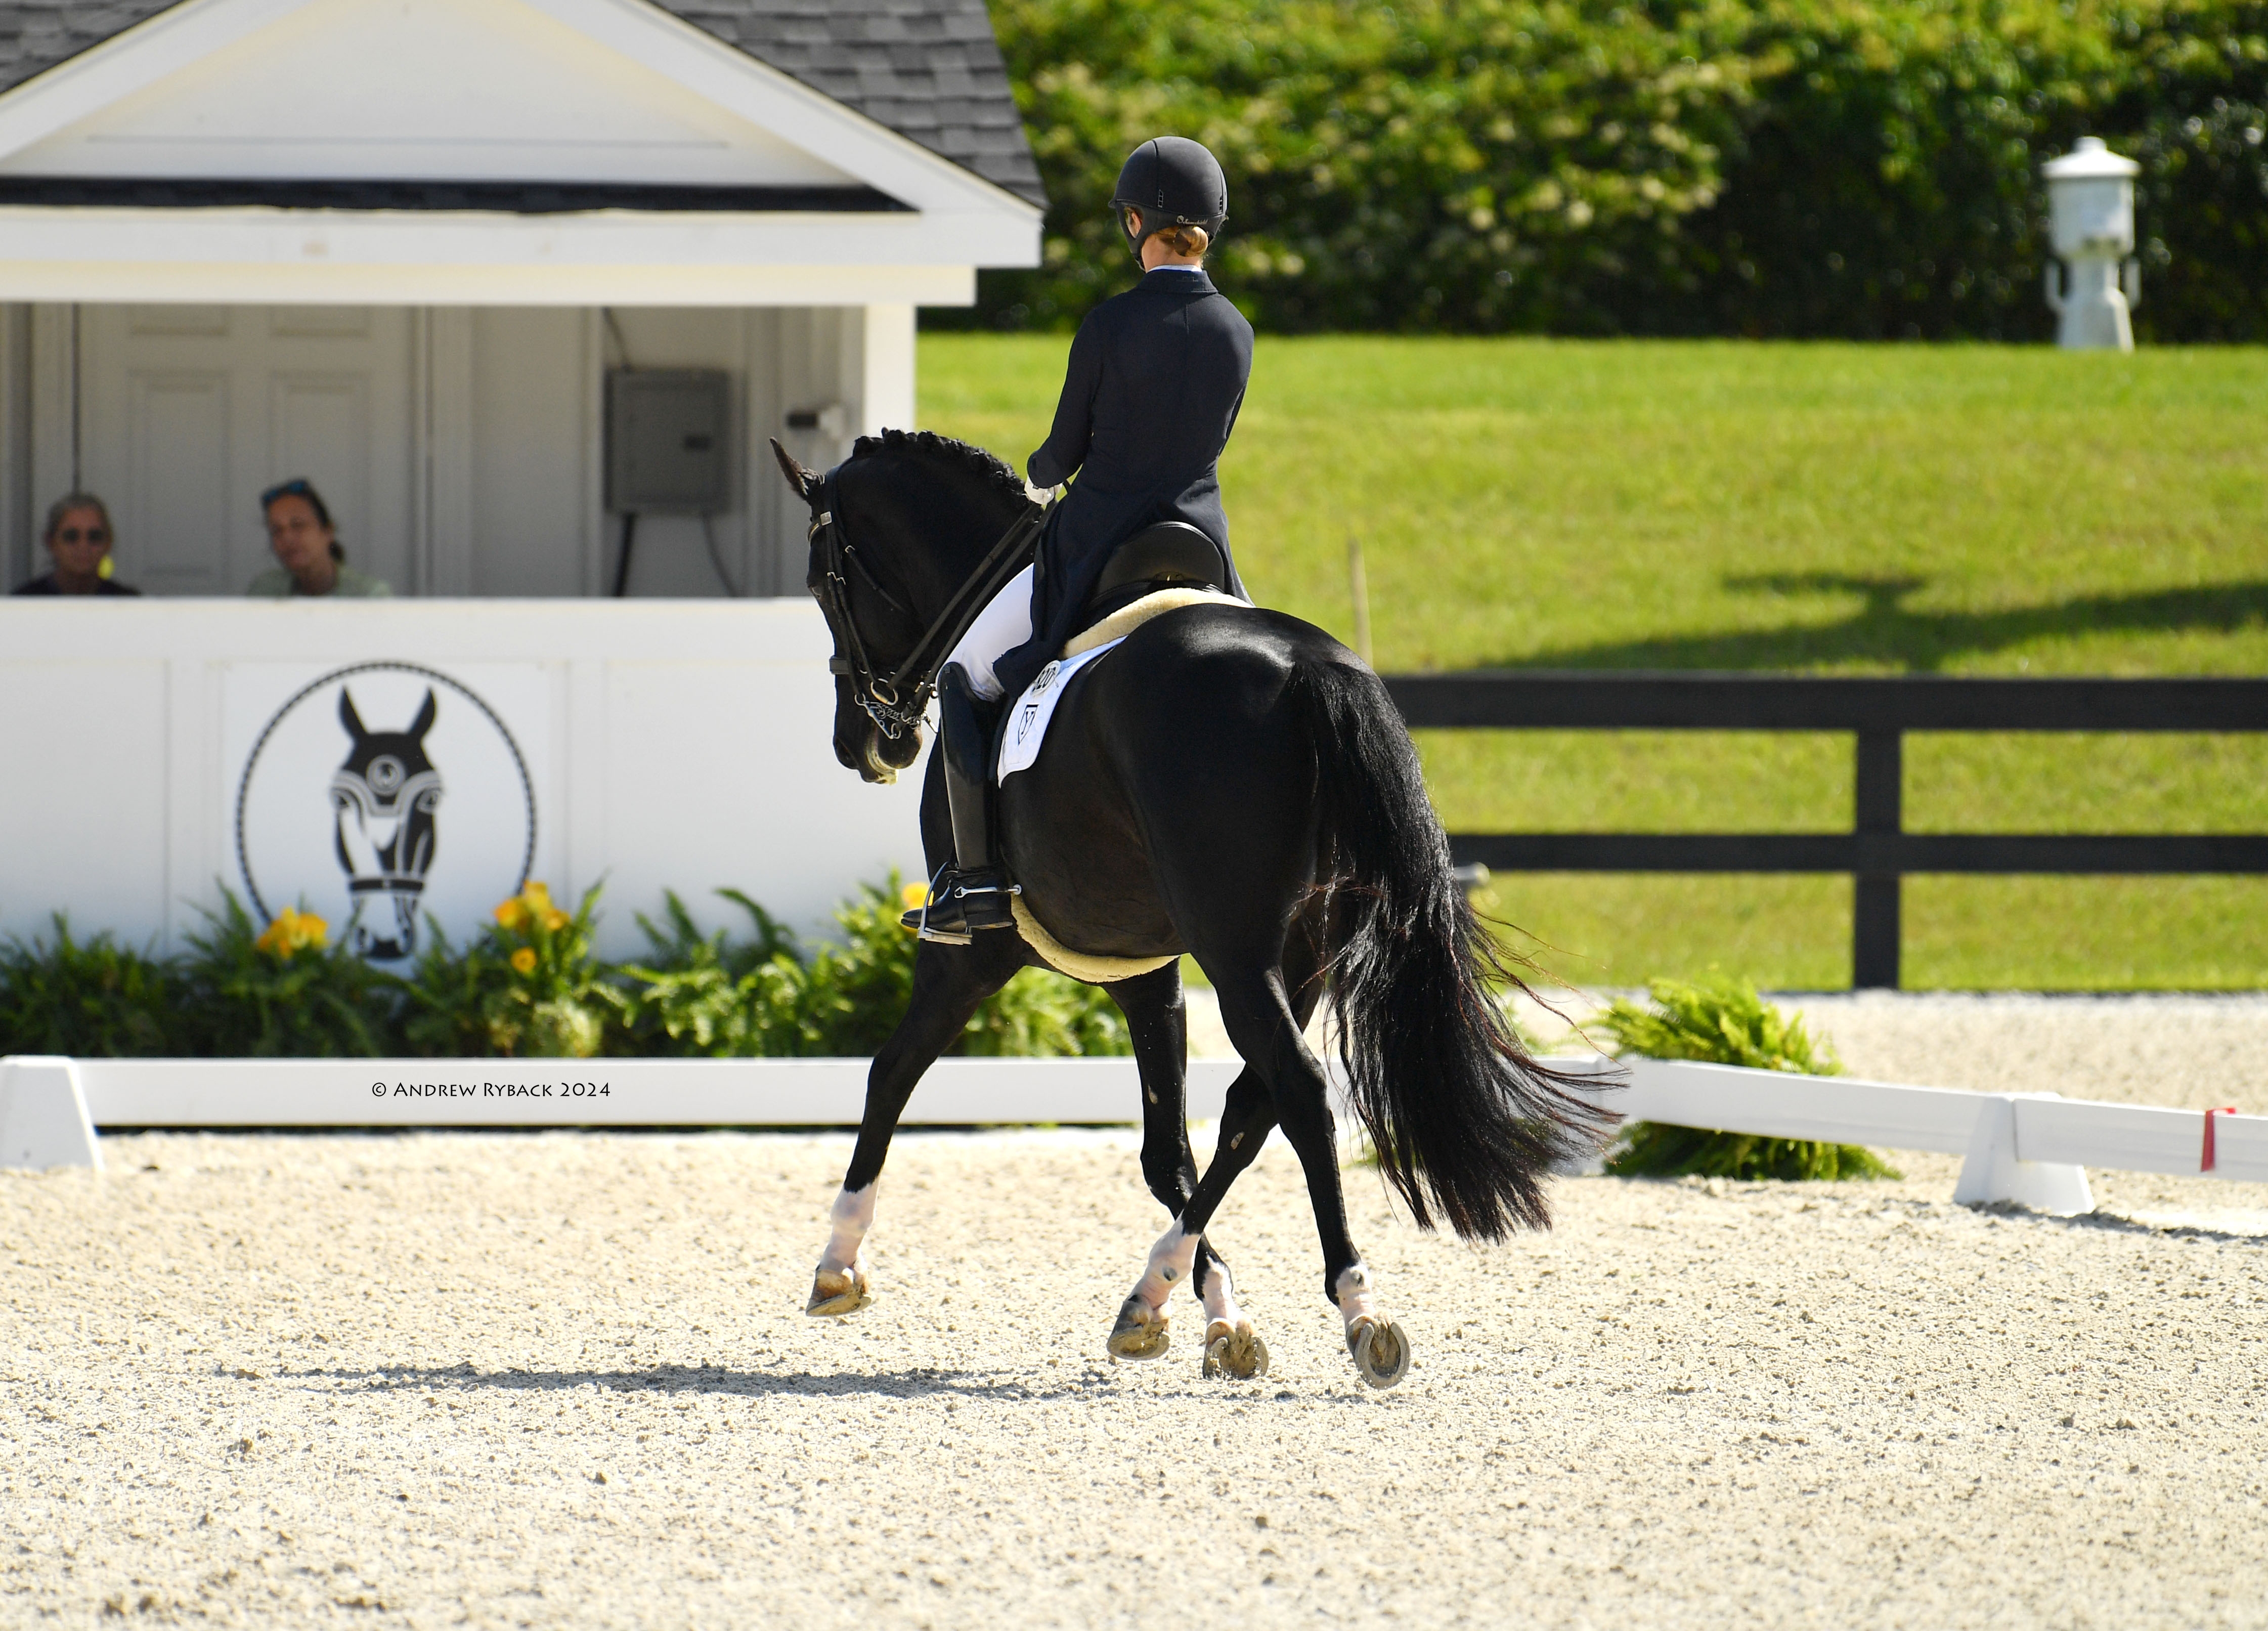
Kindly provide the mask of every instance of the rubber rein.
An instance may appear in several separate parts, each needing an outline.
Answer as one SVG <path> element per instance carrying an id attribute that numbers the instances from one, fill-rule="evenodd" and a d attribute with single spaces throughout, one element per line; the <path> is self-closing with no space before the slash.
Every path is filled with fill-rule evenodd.
<path id="1" fill-rule="evenodd" d="M 886 739 L 895 740 L 922 723 L 933 692 L 937 671 L 988 601 L 1028 562 L 1048 506 L 1032 503 L 1015 519 L 895 669 L 887 675 L 878 673 L 861 638 L 850 600 L 852 575 L 899 614 L 911 620 L 914 613 L 876 579 L 836 519 L 838 509 L 836 474 L 829 472 L 807 538 L 822 551 L 822 570 L 816 596 L 836 639 L 836 653 L 828 663 L 829 673 L 850 679 L 855 700 Z"/>

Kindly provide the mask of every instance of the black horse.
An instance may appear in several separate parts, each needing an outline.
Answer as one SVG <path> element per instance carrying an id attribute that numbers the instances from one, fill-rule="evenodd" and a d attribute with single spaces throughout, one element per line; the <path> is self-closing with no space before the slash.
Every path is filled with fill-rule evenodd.
<path id="1" fill-rule="evenodd" d="M 1303 1166 L 1321 1234 L 1326 1295 L 1343 1316 L 1349 1350 L 1371 1384 L 1390 1387 L 1409 1368 L 1410 1343 L 1383 1310 L 1347 1227 L 1327 1077 L 1302 1033 L 1329 989 L 1348 1095 L 1387 1178 L 1423 1227 L 1443 1219 L 1462 1236 L 1491 1240 L 1549 1220 L 1543 1178 L 1554 1163 L 1594 1144 L 1602 1113 L 1523 1052 L 1488 985 L 1504 973 L 1459 887 L 1407 733 L 1378 675 L 1319 628 L 1272 611 L 1212 602 L 1156 616 L 1071 682 L 1035 764 L 1009 778 L 999 793 L 1003 848 L 1031 915 L 1057 941 L 1082 954 L 1133 960 L 1191 955 L 1215 986 L 1228 1033 L 1246 1066 L 1228 1091 L 1215 1157 L 1200 1181 L 1185 1127 L 1185 1020 L 1177 963 L 1104 984 L 1127 1018 L 1143 1085 L 1145 1179 L 1174 1219 L 1122 1310 L 1108 1346 L 1120 1358 L 1159 1358 L 1167 1348 L 1167 1300 L 1189 1279 L 1206 1313 L 1205 1374 L 1259 1375 L 1267 1357 L 1204 1232 L 1227 1190 L 1279 1125 Z M 827 612 L 836 646 L 836 754 L 870 781 L 887 781 L 919 754 L 919 734 L 874 708 L 866 681 L 910 653 L 1028 506 L 1021 480 L 983 450 L 930 434 L 884 432 L 823 477 L 773 446 L 789 482 L 814 509 L 811 588 Z M 992 930 L 967 946 L 921 944 L 909 1010 L 873 1061 L 861 1128 L 809 1304 L 814 1314 L 848 1313 L 868 1300 L 869 1279 L 860 1251 L 891 1137 L 913 1089 L 982 1002 L 1023 967 L 1045 964 L 1020 934 Z M 953 853 L 939 765 L 932 760 L 922 804 L 923 837 L 932 869 Z"/>

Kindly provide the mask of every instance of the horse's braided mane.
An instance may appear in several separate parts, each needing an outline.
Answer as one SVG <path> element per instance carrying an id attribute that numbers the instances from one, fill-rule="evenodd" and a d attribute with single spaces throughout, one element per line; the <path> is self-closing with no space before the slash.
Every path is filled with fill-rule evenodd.
<path id="1" fill-rule="evenodd" d="M 979 476 L 1001 494 L 1022 498 L 1026 484 L 1009 465 L 986 449 L 931 432 L 886 429 L 878 436 L 859 436 L 853 446 L 852 459 L 862 459 L 886 452 L 901 453 L 933 462 L 949 465 Z"/>

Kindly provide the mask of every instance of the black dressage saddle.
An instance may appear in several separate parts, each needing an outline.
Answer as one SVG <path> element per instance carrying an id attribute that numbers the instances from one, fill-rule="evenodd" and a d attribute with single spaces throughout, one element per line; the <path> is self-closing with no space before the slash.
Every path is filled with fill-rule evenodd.
<path id="1" fill-rule="evenodd" d="M 1182 521 L 1166 521 L 1149 526 L 1116 547 L 1108 561 L 1082 621 L 1086 627 L 1146 594 L 1168 587 L 1201 587 L 1224 591 L 1229 577 L 1221 550 L 1202 529 Z"/>

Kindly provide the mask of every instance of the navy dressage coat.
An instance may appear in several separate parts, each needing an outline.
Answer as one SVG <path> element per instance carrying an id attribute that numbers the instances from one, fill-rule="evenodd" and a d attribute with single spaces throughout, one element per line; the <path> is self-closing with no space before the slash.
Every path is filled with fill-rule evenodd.
<path id="1" fill-rule="evenodd" d="M 1166 520 L 1189 522 L 1208 534 L 1229 561 L 1230 592 L 1245 595 L 1235 572 L 1216 469 L 1241 405 L 1251 364 L 1253 336 L 1249 324 L 1202 270 L 1160 269 L 1090 313 L 1073 340 L 1065 382 L 1050 434 L 1027 463 L 1032 483 L 1047 488 L 1079 476 L 1052 512 L 1038 547 L 1034 585 L 1033 638 L 995 662 L 995 670 L 1010 698 L 1020 693 L 1071 636 L 1113 549 L 1144 527 Z"/>

